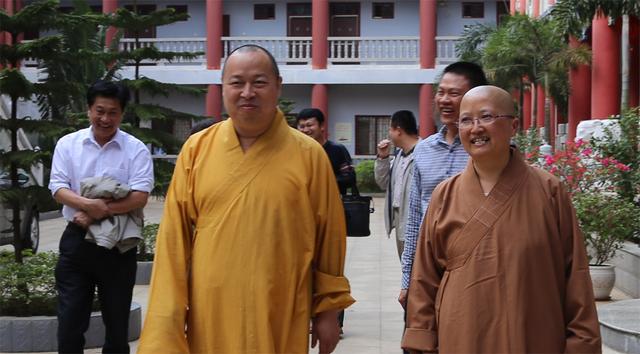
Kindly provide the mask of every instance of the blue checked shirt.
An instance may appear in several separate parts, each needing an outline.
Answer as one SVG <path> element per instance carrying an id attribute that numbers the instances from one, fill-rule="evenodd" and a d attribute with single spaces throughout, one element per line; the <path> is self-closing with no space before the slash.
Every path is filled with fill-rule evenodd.
<path id="1" fill-rule="evenodd" d="M 444 125 L 439 132 L 418 143 L 414 151 L 414 174 L 411 189 L 408 216 L 405 231 L 405 240 L 403 253 L 401 258 L 402 268 L 402 289 L 408 289 L 421 223 L 430 201 L 433 190 L 442 181 L 462 171 L 465 167 L 469 157 L 457 136 L 452 145 L 448 144 L 445 138 L 447 129 Z"/>

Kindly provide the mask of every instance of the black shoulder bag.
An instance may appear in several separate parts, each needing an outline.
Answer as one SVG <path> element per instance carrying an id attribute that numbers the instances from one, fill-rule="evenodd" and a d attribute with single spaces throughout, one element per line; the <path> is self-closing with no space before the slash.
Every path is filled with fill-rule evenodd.
<path id="1" fill-rule="evenodd" d="M 350 186 L 351 194 L 342 195 L 342 200 L 344 208 L 347 231 L 347 236 L 361 237 L 370 235 L 370 213 L 374 213 L 374 208 L 371 207 L 372 197 L 360 195 L 356 185 Z"/>

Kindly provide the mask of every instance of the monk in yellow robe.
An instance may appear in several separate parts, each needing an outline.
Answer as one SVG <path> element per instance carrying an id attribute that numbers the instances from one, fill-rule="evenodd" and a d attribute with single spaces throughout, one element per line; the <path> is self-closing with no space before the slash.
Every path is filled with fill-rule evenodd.
<path id="1" fill-rule="evenodd" d="M 543 170 L 527 165 L 517 150 L 509 145 L 518 125 L 511 96 L 505 90 L 492 86 L 479 86 L 467 92 L 462 99 L 458 124 L 461 142 L 471 158 L 463 172 L 443 182 L 435 189 L 422 227 L 408 293 L 407 326 L 401 346 L 412 352 L 471 353 L 601 353 L 601 342 L 585 247 L 570 199 L 558 179 Z"/>
<path id="2" fill-rule="evenodd" d="M 319 341 L 320 353 L 331 353 L 338 342 L 337 312 L 353 303 L 348 282 L 343 274 L 346 240 L 344 213 L 331 165 L 322 147 L 309 137 L 288 126 L 283 114 L 276 108 L 281 88 L 281 79 L 273 56 L 261 47 L 250 45 L 235 50 L 227 59 L 222 76 L 224 104 L 231 118 L 191 136 L 182 148 L 167 196 L 157 242 L 148 308 L 138 353 L 307 353 L 309 349 L 309 325 L 312 318 L 313 342 Z"/>

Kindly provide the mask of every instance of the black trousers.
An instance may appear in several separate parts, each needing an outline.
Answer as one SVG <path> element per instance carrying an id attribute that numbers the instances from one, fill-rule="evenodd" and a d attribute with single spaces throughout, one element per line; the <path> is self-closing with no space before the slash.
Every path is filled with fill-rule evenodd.
<path id="1" fill-rule="evenodd" d="M 116 249 L 109 250 L 84 240 L 86 231 L 74 223 L 69 223 L 63 233 L 59 246 L 60 256 L 55 270 L 56 286 L 58 294 L 58 352 L 63 353 L 83 353 L 85 341 L 84 333 L 89 327 L 90 316 L 95 290 L 97 286 L 102 316 L 106 331 L 103 353 L 129 353 L 128 336 L 128 322 L 137 265 L 135 248 L 122 254 Z"/>

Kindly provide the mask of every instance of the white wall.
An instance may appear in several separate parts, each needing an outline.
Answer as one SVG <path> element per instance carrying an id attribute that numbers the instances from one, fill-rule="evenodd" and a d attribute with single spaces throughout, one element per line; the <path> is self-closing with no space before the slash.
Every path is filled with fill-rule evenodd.
<path id="1" fill-rule="evenodd" d="M 361 36 L 419 36 L 419 2 L 416 0 L 401 0 L 395 2 L 394 11 L 394 19 L 372 19 L 372 1 L 365 1 L 361 2 Z"/>
<path id="2" fill-rule="evenodd" d="M 223 1 L 223 10 L 224 14 L 230 15 L 230 36 L 286 36 L 286 1 L 282 0 L 275 1 L 273 0 L 256 0 L 252 1 L 246 0 Z M 254 16 L 253 5 L 256 3 L 275 3 L 275 20 L 254 20 Z"/>
<path id="3" fill-rule="evenodd" d="M 448 0 L 444 1 L 438 1 L 437 9 L 438 13 L 437 14 L 438 21 L 437 26 L 437 36 L 457 36 L 461 34 L 465 25 L 472 25 L 476 23 L 495 24 L 496 22 L 496 1 L 485 1 L 484 12 L 484 18 L 472 19 L 466 19 L 462 18 L 462 1 L 458 0 Z M 472 0 L 468 0 L 469 2 L 473 2 Z"/>
<path id="4" fill-rule="evenodd" d="M 391 115 L 396 111 L 405 109 L 410 110 L 418 117 L 418 109 L 419 85 L 331 85 L 329 88 L 329 111 L 328 115 L 329 127 L 328 133 L 330 139 L 336 135 L 335 128 L 335 123 L 348 123 L 352 125 L 352 132 L 351 143 L 345 144 L 351 155 L 354 155 L 355 143 L 355 115 Z"/>

